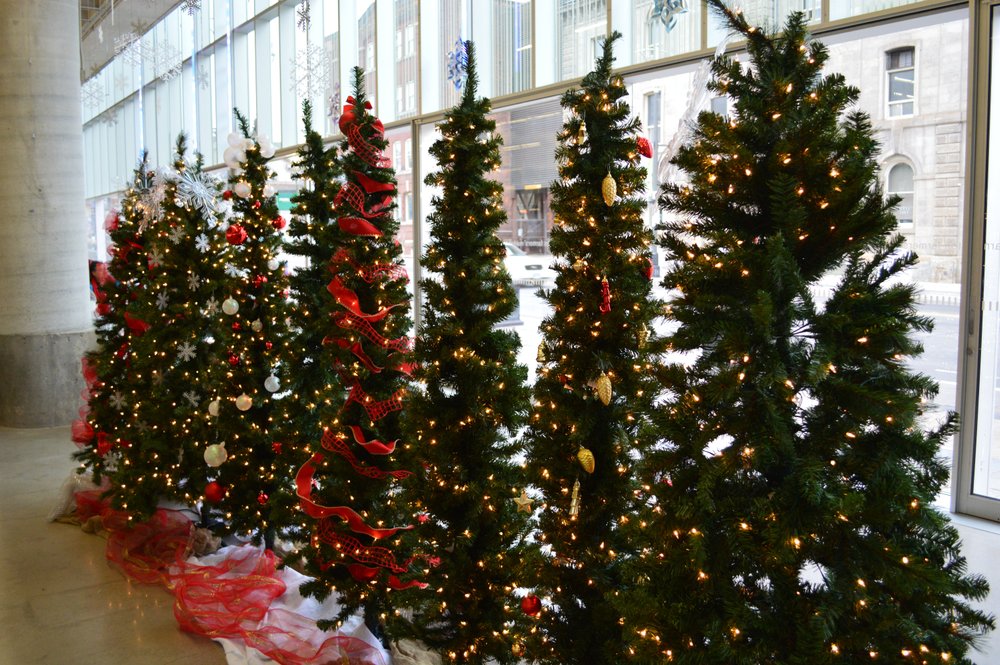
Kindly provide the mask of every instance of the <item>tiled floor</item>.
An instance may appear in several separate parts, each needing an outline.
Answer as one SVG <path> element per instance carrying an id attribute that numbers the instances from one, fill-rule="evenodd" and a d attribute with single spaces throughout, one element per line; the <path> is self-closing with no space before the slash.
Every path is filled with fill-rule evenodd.
<path id="1" fill-rule="evenodd" d="M 104 539 L 84 533 L 78 527 L 47 522 L 46 517 L 57 500 L 59 488 L 73 467 L 68 428 L 33 430 L 0 429 L 0 581 L 0 665 L 94 665 L 110 663 L 153 665 L 220 665 L 226 662 L 222 647 L 210 640 L 180 632 L 172 615 L 171 597 L 164 589 L 130 584 L 104 561 Z"/>
<path id="2" fill-rule="evenodd" d="M 72 468 L 69 429 L 17 430 L 0 428 L 0 605 L 0 665 L 84 665 L 114 663 L 153 665 L 220 665 L 226 663 L 222 648 L 212 641 L 180 632 L 172 615 L 170 594 L 160 588 L 131 585 L 104 561 L 104 540 L 70 525 L 47 523 L 46 516 L 57 500 L 60 487 Z M 957 517 L 971 571 L 986 574 L 994 591 L 983 605 L 991 612 L 1000 616 L 1000 526 Z M 992 633 L 972 658 L 977 665 L 1000 664 L 1000 631 Z"/>

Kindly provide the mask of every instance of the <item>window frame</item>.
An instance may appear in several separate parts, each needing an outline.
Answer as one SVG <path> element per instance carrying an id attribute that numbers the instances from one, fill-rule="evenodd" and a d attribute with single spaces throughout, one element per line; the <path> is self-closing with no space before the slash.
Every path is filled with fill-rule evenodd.
<path id="1" fill-rule="evenodd" d="M 885 118 L 891 120 L 909 118 L 917 115 L 917 99 L 918 95 L 917 74 L 917 49 L 915 45 L 903 45 L 884 51 L 885 85 Z M 911 71 L 913 79 L 913 97 L 907 100 L 895 101 L 891 100 L 891 83 L 893 75 L 907 71 Z M 890 60 L 893 54 L 909 51 L 911 55 L 912 64 L 907 67 L 890 68 Z M 908 104 L 912 106 L 909 113 L 892 114 L 893 108 L 904 108 Z"/>

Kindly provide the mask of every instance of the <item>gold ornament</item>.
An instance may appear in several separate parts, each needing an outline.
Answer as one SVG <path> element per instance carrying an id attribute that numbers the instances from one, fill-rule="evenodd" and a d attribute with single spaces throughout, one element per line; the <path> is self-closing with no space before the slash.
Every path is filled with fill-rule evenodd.
<path id="1" fill-rule="evenodd" d="M 578 479 L 574 483 L 572 490 L 571 500 L 569 514 L 571 518 L 575 518 L 579 515 L 580 501 L 579 497 L 580 487 L 580 483 Z"/>
<path id="2" fill-rule="evenodd" d="M 604 201 L 609 206 L 613 205 L 617 192 L 617 184 L 609 171 L 603 180 L 601 188 Z"/>
<path id="3" fill-rule="evenodd" d="M 593 473 L 595 469 L 595 458 L 591 450 L 585 447 L 581 447 L 577 454 L 577 458 L 584 470 L 588 473 Z"/>
<path id="4" fill-rule="evenodd" d="M 579 273 L 583 271 L 586 267 L 586 263 L 583 259 L 578 258 L 574 262 L 572 266 L 575 271 Z"/>
<path id="5" fill-rule="evenodd" d="M 595 390 L 601 402 L 605 405 L 609 405 L 613 395 L 611 379 L 603 371 L 594 383 Z"/>
<path id="6" fill-rule="evenodd" d="M 544 342 L 540 342 L 538 348 L 536 357 L 536 361 L 540 364 L 546 362 L 547 358 L 545 352 Z"/>
<path id="7" fill-rule="evenodd" d="M 585 122 L 581 119 L 580 125 L 576 137 L 576 146 L 583 146 L 586 141 L 586 129 Z"/>
<path id="8" fill-rule="evenodd" d="M 518 642 L 513 643 L 511 648 L 512 654 L 516 657 L 520 657 L 524 652 L 524 648 L 522 644 Z"/>
<path id="9" fill-rule="evenodd" d="M 523 489 L 520 497 L 514 498 L 514 501 L 517 505 L 517 512 L 524 512 L 529 514 L 533 511 L 531 505 L 533 501 L 526 493 Z"/>
<path id="10" fill-rule="evenodd" d="M 649 337 L 649 329 L 646 324 L 642 324 L 638 332 L 638 340 L 640 348 L 645 347 Z"/>

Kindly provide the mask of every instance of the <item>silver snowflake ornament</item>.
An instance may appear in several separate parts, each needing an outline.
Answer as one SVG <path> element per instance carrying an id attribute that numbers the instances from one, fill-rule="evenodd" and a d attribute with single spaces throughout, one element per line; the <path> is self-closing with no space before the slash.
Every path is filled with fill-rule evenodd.
<path id="1" fill-rule="evenodd" d="M 181 9 L 191 16 L 201 10 L 201 4 L 202 0 L 182 0 L 180 5 Z"/>
<path id="2" fill-rule="evenodd" d="M 156 305 L 158 309 L 162 311 L 166 309 L 169 303 L 169 297 L 165 291 L 162 291 L 157 294 L 156 299 Z"/>
<path id="3" fill-rule="evenodd" d="M 205 304 L 205 314 L 210 315 L 215 314 L 219 308 L 219 304 L 217 300 L 213 296 L 208 299 Z"/>
<path id="4" fill-rule="evenodd" d="M 178 244 L 186 235 L 186 231 L 180 226 L 175 226 L 169 231 L 168 237 L 172 244 Z"/>
<path id="5" fill-rule="evenodd" d="M 648 20 L 651 24 L 658 19 L 663 25 L 666 32 L 671 32 L 676 25 L 678 16 L 688 11 L 687 0 L 653 0 L 653 4 L 650 10 Z"/>
<path id="6" fill-rule="evenodd" d="M 183 393 L 183 398 L 187 400 L 191 407 L 198 407 L 201 399 L 199 395 L 192 390 Z"/>
<path id="7" fill-rule="evenodd" d="M 198 289 L 201 283 L 201 280 L 199 276 L 195 274 L 188 275 L 188 283 L 189 289 L 193 291 Z"/>
<path id="8" fill-rule="evenodd" d="M 299 50 L 292 61 L 293 71 L 293 84 L 289 89 L 300 97 L 310 98 L 325 95 L 330 79 L 330 62 L 325 49 L 321 46 L 311 44 Z"/>
<path id="9" fill-rule="evenodd" d="M 303 0 L 297 11 L 297 26 L 304 31 L 308 31 L 311 23 L 311 13 L 310 0 Z"/>
<path id="10" fill-rule="evenodd" d="M 184 205 L 195 209 L 205 217 L 209 217 L 218 212 L 217 196 L 218 180 L 211 176 L 202 173 L 185 170 L 177 177 L 176 199 Z"/>
<path id="11" fill-rule="evenodd" d="M 181 362 L 186 362 L 194 359 L 196 355 L 196 347 L 190 343 L 185 341 L 179 344 L 177 348 L 178 358 Z"/>
<path id="12" fill-rule="evenodd" d="M 159 249 L 153 249 L 148 255 L 148 261 L 151 265 L 156 266 L 162 265 L 163 261 L 163 256 Z"/>
<path id="13" fill-rule="evenodd" d="M 144 434 L 149 431 L 150 428 L 148 424 L 145 420 L 139 420 L 136 425 L 136 428 L 139 432 Z M 154 379 L 155 381 L 155 376 Z"/>
<path id="14" fill-rule="evenodd" d="M 109 402 L 114 409 L 119 410 L 123 408 L 125 402 L 123 394 L 119 391 L 115 391 L 109 398 Z"/>
<path id="15" fill-rule="evenodd" d="M 243 277 L 244 275 L 244 271 L 238 267 L 230 263 L 227 263 L 224 270 L 227 275 L 234 278 Z"/>
<path id="16" fill-rule="evenodd" d="M 90 109 L 101 108 L 106 102 L 106 96 L 104 86 L 95 78 L 91 78 L 81 86 L 81 97 L 84 105 Z"/>
<path id="17" fill-rule="evenodd" d="M 203 233 L 197 236 L 195 243 L 196 248 L 203 253 L 208 251 L 210 247 L 210 242 L 208 237 Z"/>

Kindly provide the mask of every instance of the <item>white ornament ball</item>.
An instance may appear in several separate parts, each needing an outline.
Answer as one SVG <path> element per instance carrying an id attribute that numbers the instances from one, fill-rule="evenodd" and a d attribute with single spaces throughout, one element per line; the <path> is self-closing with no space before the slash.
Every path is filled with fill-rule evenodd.
<path id="1" fill-rule="evenodd" d="M 262 192 L 264 197 L 267 198 L 274 196 L 276 192 L 274 186 L 268 183 L 263 188 Z"/>
<path id="2" fill-rule="evenodd" d="M 208 405 L 208 414 L 216 418 L 219 414 L 220 402 L 218 399 L 213 399 Z"/>
<path id="3" fill-rule="evenodd" d="M 280 387 L 279 379 L 276 376 L 272 375 L 265 380 L 264 385 L 265 389 L 272 393 L 277 392 Z"/>
<path id="4" fill-rule="evenodd" d="M 239 396 L 235 400 L 237 408 L 241 411 L 246 411 L 250 409 L 252 405 L 252 398 L 245 393 L 244 393 Z"/>
<path id="5" fill-rule="evenodd" d="M 274 156 L 276 150 L 272 143 L 265 137 L 260 143 L 260 152 L 262 157 L 269 159 Z"/>
<path id="6" fill-rule="evenodd" d="M 204 461 L 211 467 L 217 467 L 224 463 L 228 456 L 226 449 L 223 444 L 214 444 L 208 446 L 204 452 Z"/>
<path id="7" fill-rule="evenodd" d="M 222 304 L 222 309 L 225 314 L 229 315 L 233 315 L 237 313 L 239 309 L 239 303 L 235 299 L 231 298 L 226 298 Z"/>
<path id="8" fill-rule="evenodd" d="M 235 184 L 233 188 L 233 192 L 238 196 L 245 199 L 251 196 L 252 189 L 250 184 L 244 181 L 240 181 Z"/>
<path id="9" fill-rule="evenodd" d="M 260 332 L 262 328 L 262 323 L 259 319 L 255 319 L 251 324 L 251 329 L 255 332 Z"/>
<path id="10" fill-rule="evenodd" d="M 236 132 L 230 132 L 227 137 L 227 142 L 229 146 L 237 148 L 242 148 L 244 145 L 244 137 L 240 134 Z"/>
<path id="11" fill-rule="evenodd" d="M 241 150 L 230 146 L 225 149 L 223 155 L 223 161 L 229 168 L 236 169 L 241 168 L 242 164 L 246 159 L 245 153 Z"/>
<path id="12" fill-rule="evenodd" d="M 268 261 L 267 266 L 269 270 L 274 271 L 280 268 L 280 262 L 277 258 L 273 258 Z"/>

